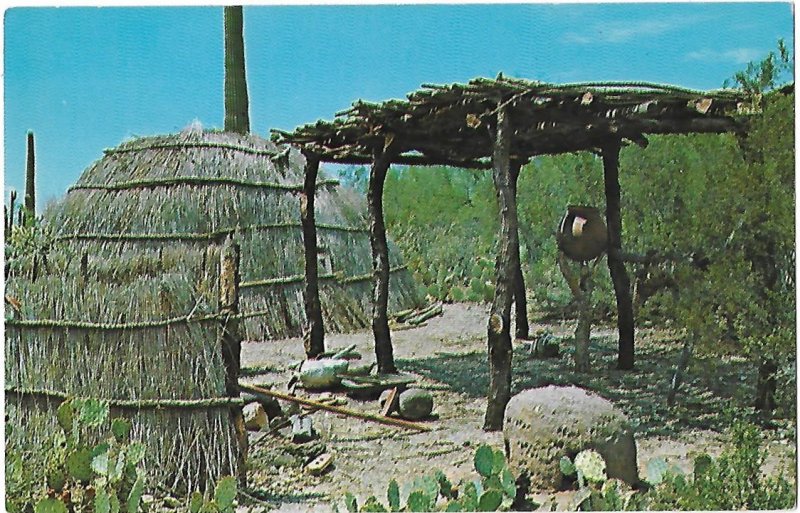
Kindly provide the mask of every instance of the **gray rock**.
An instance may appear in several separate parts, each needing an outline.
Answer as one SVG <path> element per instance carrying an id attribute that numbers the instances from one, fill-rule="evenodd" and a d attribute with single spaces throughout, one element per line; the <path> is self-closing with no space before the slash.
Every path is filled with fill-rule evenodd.
<path id="1" fill-rule="evenodd" d="M 402 392 L 399 396 L 399 412 L 402 417 L 409 420 L 417 420 L 425 418 L 429 416 L 433 409 L 433 400 L 432 396 L 428 391 L 416 388 L 411 388 Z"/>
<path id="2" fill-rule="evenodd" d="M 638 481 L 636 449 L 633 431 L 626 417 L 610 401 L 577 387 L 563 387 L 549 386 L 524 391 L 512 398 L 506 408 L 503 432 L 509 465 L 517 473 L 526 474 L 530 481 L 532 489 L 559 489 L 563 483 L 563 476 L 559 467 L 559 460 L 564 456 L 572 458 L 583 449 L 595 449 L 606 460 L 608 477 L 620 479 L 632 485 Z"/>
<path id="3" fill-rule="evenodd" d="M 339 359 L 321 359 L 319 360 L 307 360 L 302 363 L 299 373 L 299 378 L 305 389 L 310 390 L 325 390 L 338 385 L 341 381 L 340 375 L 347 371 L 349 363 L 347 360 Z"/>
<path id="4" fill-rule="evenodd" d="M 311 417 L 307 416 L 295 415 L 290 418 L 292 425 L 292 441 L 295 443 L 304 443 L 316 438 L 316 433 L 313 427 L 313 423 Z"/>
<path id="5" fill-rule="evenodd" d="M 268 425 L 268 419 L 265 411 L 261 404 L 257 402 L 253 402 L 246 405 L 243 409 L 243 414 L 246 430 L 259 431 Z"/>

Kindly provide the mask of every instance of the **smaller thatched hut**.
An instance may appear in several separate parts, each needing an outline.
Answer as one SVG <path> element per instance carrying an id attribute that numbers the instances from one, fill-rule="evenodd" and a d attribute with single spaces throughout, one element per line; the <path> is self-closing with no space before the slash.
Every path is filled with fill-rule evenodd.
<path id="1" fill-rule="evenodd" d="M 145 464 L 148 477 L 181 491 L 203 488 L 223 475 L 235 474 L 238 453 L 230 409 L 238 404 L 227 396 L 225 368 L 220 344 L 222 327 L 217 312 L 219 249 L 213 247 L 207 250 L 207 266 L 190 273 L 180 270 L 177 261 L 163 261 L 157 271 L 149 262 L 136 258 L 89 262 L 78 253 L 65 250 L 48 258 L 46 273 L 40 272 L 34 281 L 28 276 L 10 276 L 5 292 L 21 305 L 19 312 L 9 309 L 5 324 L 5 385 L 8 422 L 14 427 L 11 437 L 23 446 L 41 448 L 35 455 L 46 457 L 47 442 L 57 430 L 55 410 L 65 397 L 93 397 L 109 402 L 113 416 L 121 415 L 133 420 L 132 438 L 147 444 Z"/>

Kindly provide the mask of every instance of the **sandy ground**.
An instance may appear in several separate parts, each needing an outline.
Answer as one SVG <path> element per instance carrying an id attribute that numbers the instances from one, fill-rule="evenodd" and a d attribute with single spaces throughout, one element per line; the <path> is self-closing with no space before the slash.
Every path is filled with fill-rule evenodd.
<path id="1" fill-rule="evenodd" d="M 319 411 L 311 415 L 320 440 L 334 457 L 334 465 L 323 475 L 315 477 L 306 473 L 297 461 L 283 461 L 275 456 L 288 444 L 284 439 L 271 435 L 262 438 L 262 433 L 251 433 L 251 483 L 266 491 L 270 503 L 279 511 L 330 511 L 330 503 L 349 491 L 358 497 L 360 503 L 372 494 L 385 502 L 387 482 L 394 477 L 403 488 L 416 477 L 435 469 L 443 469 L 453 483 L 474 474 L 472 460 L 475 448 L 482 442 L 502 449 L 502 433 L 485 433 L 481 428 L 486 405 L 485 390 L 485 341 L 487 306 L 472 304 L 444 305 L 444 314 L 428 321 L 423 327 L 391 333 L 395 358 L 401 371 L 410 372 L 419 378 L 418 385 L 431 391 L 434 398 L 434 419 L 425 422 L 433 430 L 421 433 Z M 703 451 L 715 454 L 720 453 L 723 436 L 713 430 L 688 428 L 678 436 L 645 435 L 637 437 L 637 451 L 640 476 L 650 458 L 661 456 L 689 471 L 693 455 Z M 246 379 L 252 383 L 269 384 L 278 390 L 284 390 L 292 372 L 285 369 L 305 356 L 300 338 L 280 341 L 242 343 L 242 366 L 270 366 L 274 371 Z M 333 350 L 355 344 L 363 357 L 360 363 L 375 362 L 371 331 L 326 336 L 326 349 Z M 556 336 L 570 336 L 575 325 L 568 323 L 531 326 L 531 334 L 547 328 Z M 346 407 L 376 413 L 380 409 L 377 401 L 360 401 L 348 398 Z M 788 445 L 771 457 L 770 466 L 775 469 L 791 452 Z M 615 337 L 614 329 L 600 327 L 593 329 L 593 336 Z M 515 356 L 515 373 L 525 374 L 528 360 Z M 562 356 L 560 365 L 569 366 L 568 356 Z M 558 502 L 564 505 L 568 498 L 561 492 Z M 317 395 L 300 390 L 301 394 L 313 398 Z M 544 498 L 548 494 L 538 494 L 536 499 Z"/>

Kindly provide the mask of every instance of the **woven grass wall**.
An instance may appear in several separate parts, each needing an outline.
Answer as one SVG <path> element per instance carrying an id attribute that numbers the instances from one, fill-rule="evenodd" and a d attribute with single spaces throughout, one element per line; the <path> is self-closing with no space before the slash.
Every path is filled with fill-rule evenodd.
<path id="1" fill-rule="evenodd" d="M 46 222 L 55 229 L 57 244 L 71 251 L 85 251 L 97 259 L 110 259 L 133 252 L 150 261 L 179 258 L 182 252 L 200 248 L 233 233 L 241 248 L 241 280 L 262 285 L 242 289 L 241 312 L 249 315 L 242 324 L 246 339 L 282 338 L 301 335 L 304 319 L 301 287 L 304 263 L 298 194 L 304 178 L 304 159 L 296 150 L 281 148 L 258 136 L 225 133 L 190 131 L 173 135 L 135 139 L 109 151 L 87 169 L 62 202 L 45 211 Z M 321 298 L 327 329 L 337 332 L 368 327 L 370 289 L 361 283 L 371 271 L 371 257 L 364 199 L 321 175 L 316 202 L 319 245 L 325 253 L 327 268 L 319 273 L 335 275 L 323 280 Z M 392 245 L 390 256 L 393 269 L 390 308 L 403 309 L 418 305 L 421 299 L 410 273 L 403 268 L 399 250 Z"/>
<path id="2" fill-rule="evenodd" d="M 99 260 L 84 262 L 64 254 L 51 254 L 49 265 L 54 273 L 39 276 L 35 281 L 12 275 L 5 291 L 20 303 L 20 309 L 7 308 L 5 347 L 6 404 L 15 443 L 30 447 L 45 447 L 46 438 L 56 432 L 55 411 L 63 396 L 94 397 L 110 401 L 112 415 L 123 415 L 133 421 L 132 438 L 147 444 L 146 471 L 152 481 L 181 490 L 198 489 L 235 470 L 236 444 L 230 417 L 230 402 L 225 396 L 225 371 L 221 356 L 220 321 L 216 316 L 218 279 L 216 264 L 199 265 L 193 274 L 165 266 L 158 275 L 139 274 L 143 260 L 119 258 L 112 264 Z M 183 255 L 202 262 L 204 256 L 218 264 L 219 254 L 212 249 Z"/>

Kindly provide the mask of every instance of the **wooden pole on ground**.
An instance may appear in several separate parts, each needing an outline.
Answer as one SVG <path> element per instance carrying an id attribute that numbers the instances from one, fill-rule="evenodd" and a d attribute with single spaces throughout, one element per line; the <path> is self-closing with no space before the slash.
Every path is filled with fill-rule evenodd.
<path id="1" fill-rule="evenodd" d="M 634 320 L 629 278 L 623 260 L 621 259 L 622 235 L 620 200 L 619 165 L 620 139 L 614 138 L 608 141 L 602 149 L 606 205 L 606 217 L 608 240 L 608 255 L 607 262 L 614 287 L 616 298 L 618 317 L 619 344 L 618 359 L 618 368 L 626 371 L 634 368 Z"/>
<path id="2" fill-rule="evenodd" d="M 377 369 L 379 373 L 396 373 L 388 321 L 388 296 L 390 271 L 387 242 L 383 210 L 383 194 L 386 175 L 392 159 L 396 154 L 396 150 L 393 135 L 388 135 L 383 147 L 374 150 L 368 185 L 368 211 L 370 222 L 370 237 L 373 260 L 373 274 L 372 325 L 377 363 Z"/>
<path id="3" fill-rule="evenodd" d="M 510 398 L 512 349 L 510 329 L 510 316 L 513 294 L 515 270 L 519 264 L 515 261 L 518 238 L 516 202 L 513 192 L 510 165 L 511 125 L 506 108 L 501 102 L 497 114 L 496 133 L 492 158 L 494 184 L 496 189 L 500 215 L 500 240 L 496 268 L 496 285 L 488 325 L 488 345 L 489 379 L 488 401 L 483 430 L 494 431 L 502 429 L 505 408 Z"/>
<path id="4" fill-rule="evenodd" d="M 220 254 L 220 264 L 219 287 L 220 294 L 219 309 L 221 315 L 221 343 L 222 357 L 226 372 L 226 393 L 229 397 L 238 398 L 240 394 L 238 380 L 241 358 L 241 338 L 239 334 L 237 316 L 239 308 L 239 289 L 240 275 L 239 271 L 240 255 L 240 249 L 230 236 L 226 240 Z M 246 464 L 248 440 L 245 428 L 242 407 L 235 406 L 230 409 L 231 420 L 234 427 L 237 443 L 237 465 L 236 472 L 241 486 L 245 488 L 247 483 Z"/>
<path id="5" fill-rule="evenodd" d="M 339 414 L 385 424 L 421 431 L 431 431 L 430 427 L 400 419 L 386 416 L 357 411 L 346 408 L 297 397 L 287 394 L 242 383 L 240 386 L 242 390 L 257 396 L 260 395 L 305 405 Z"/>
<path id="6" fill-rule="evenodd" d="M 324 342 L 324 328 L 319 294 L 318 275 L 318 256 L 317 235 L 315 221 L 315 201 L 316 183 L 320 160 L 318 155 L 308 152 L 304 152 L 306 160 L 304 185 L 300 198 L 300 211 L 304 245 L 305 265 L 305 277 L 304 304 L 307 324 L 304 336 L 304 348 L 308 358 L 315 358 L 325 351 Z"/>
<path id="7" fill-rule="evenodd" d="M 520 249 L 519 238 L 518 236 L 516 245 L 514 249 L 516 266 L 514 272 L 514 283 L 515 325 L 515 338 L 525 340 L 529 339 L 529 325 L 527 311 L 527 302 L 524 278 L 521 268 Z M 512 192 L 516 202 L 517 194 L 517 185 L 522 163 L 518 161 L 513 161 L 510 169 L 511 177 Z"/>

